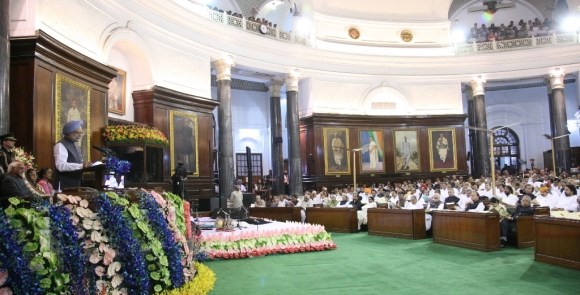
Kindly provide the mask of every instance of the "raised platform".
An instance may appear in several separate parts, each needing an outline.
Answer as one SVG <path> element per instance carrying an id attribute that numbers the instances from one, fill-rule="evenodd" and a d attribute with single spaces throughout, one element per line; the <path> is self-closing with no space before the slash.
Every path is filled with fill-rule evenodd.
<path id="1" fill-rule="evenodd" d="M 233 258 L 249 258 L 274 254 L 279 253 L 283 254 L 304 252 L 329 250 L 337 247 L 332 240 L 331 235 L 325 231 L 324 226 L 291 222 L 286 223 L 274 221 L 270 223 L 261 225 L 249 225 L 241 228 L 236 228 L 231 232 L 219 232 L 214 229 L 208 230 L 202 230 L 201 239 L 201 251 L 205 251 L 212 260 L 216 258 L 232 259 Z M 213 223 L 216 220 L 209 218 L 200 218 L 199 224 Z"/>

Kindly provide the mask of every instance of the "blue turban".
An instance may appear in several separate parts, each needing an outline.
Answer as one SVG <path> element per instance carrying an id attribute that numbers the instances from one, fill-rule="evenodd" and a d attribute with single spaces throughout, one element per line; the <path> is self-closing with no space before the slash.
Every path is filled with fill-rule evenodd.
<path id="1" fill-rule="evenodd" d="M 83 125 L 83 121 L 70 121 L 63 126 L 62 133 L 65 135 L 67 135 L 73 132 L 80 127 L 84 126 Z"/>

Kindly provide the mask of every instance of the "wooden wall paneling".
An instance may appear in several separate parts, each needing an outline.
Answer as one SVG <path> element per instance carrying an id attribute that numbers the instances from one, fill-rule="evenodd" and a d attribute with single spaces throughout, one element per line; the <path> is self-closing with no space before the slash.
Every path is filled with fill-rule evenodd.
<path id="1" fill-rule="evenodd" d="M 91 96 L 90 106 L 91 128 L 90 133 L 91 139 L 90 146 L 104 146 L 105 142 L 102 135 L 105 127 L 106 127 L 108 120 L 107 93 L 93 88 L 92 87 L 90 96 Z M 102 153 L 95 149 L 90 148 L 90 161 L 96 161 L 102 159 Z"/>
<path id="2" fill-rule="evenodd" d="M 11 99 L 10 106 L 10 131 L 14 132 L 17 139 L 16 146 L 25 148 L 25 150 L 34 152 L 33 147 L 33 128 L 32 121 L 34 73 L 34 59 L 30 58 L 22 58 L 11 61 L 10 70 L 10 82 L 9 87 L 10 95 L 17 99 Z"/>
<path id="3" fill-rule="evenodd" d="M 301 150 L 300 148 L 301 154 L 301 167 L 302 175 L 308 175 L 308 158 L 309 154 L 308 151 L 308 147 L 307 130 L 304 128 L 300 128 L 300 137 L 299 135 Z"/>
<path id="4" fill-rule="evenodd" d="M 395 165 L 394 154 L 395 156 L 394 143 L 393 132 L 392 128 L 385 128 L 384 130 L 383 128 L 384 150 L 384 157 L 385 157 L 384 161 L 386 170 L 385 170 L 387 174 L 391 174 L 395 172 Z"/>
<path id="5" fill-rule="evenodd" d="M 53 94 L 54 87 L 53 78 L 54 76 L 52 71 L 43 67 L 38 66 L 36 69 L 35 86 L 30 88 L 35 90 L 34 103 L 34 108 L 39 111 L 34 112 L 34 120 L 35 124 L 32 135 L 34 142 L 34 148 L 33 152 L 37 161 L 38 168 L 49 167 L 54 167 L 54 155 L 52 145 L 55 134 L 54 126 L 52 118 L 54 113 Z"/>
<path id="6" fill-rule="evenodd" d="M 317 161 L 315 143 L 315 139 L 313 126 L 309 125 L 307 129 L 307 140 L 308 156 L 309 156 L 307 173 L 310 177 L 310 175 L 315 175 L 315 166 Z"/>

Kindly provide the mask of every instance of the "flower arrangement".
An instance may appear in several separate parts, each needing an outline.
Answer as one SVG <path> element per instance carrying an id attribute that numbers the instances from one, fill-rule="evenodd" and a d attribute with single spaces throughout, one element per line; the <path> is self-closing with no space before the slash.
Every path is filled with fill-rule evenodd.
<path id="1" fill-rule="evenodd" d="M 27 170 L 31 168 L 36 169 L 37 167 L 36 163 L 33 161 L 35 161 L 35 157 L 30 153 L 26 152 L 23 148 L 19 147 L 12 148 L 12 152 L 14 156 L 13 161 L 17 162 L 21 162 L 24 166 L 24 169 Z"/>
<path id="2" fill-rule="evenodd" d="M 143 294 L 145 295 L 149 293 L 149 275 L 147 271 L 145 260 L 145 255 L 141 252 L 141 248 L 134 236 L 132 229 L 123 215 L 123 210 L 121 206 L 113 204 L 110 198 L 106 194 L 101 194 L 98 199 L 98 203 L 100 207 L 97 213 L 103 226 L 103 230 L 106 235 L 111 246 L 118 252 L 113 254 L 121 259 L 118 263 L 112 262 L 107 269 L 107 275 L 113 278 L 113 285 L 119 285 L 124 281 L 129 294 Z M 119 271 L 121 271 L 117 274 L 113 274 Z"/>
<path id="3" fill-rule="evenodd" d="M 242 232 L 236 235 L 225 235 L 221 233 L 212 235 L 207 235 L 201 236 L 201 250 L 208 253 L 209 259 L 220 258 L 228 259 L 233 258 L 244 258 L 279 253 L 294 253 L 310 251 L 320 251 L 337 248 L 336 244 L 332 241 L 330 234 L 325 231 L 323 226 L 317 225 L 304 224 L 293 222 L 288 222 L 291 226 L 286 228 L 273 230 L 253 231 Z"/>
<path id="4" fill-rule="evenodd" d="M 24 243 L 18 237 L 19 233 L 10 222 L 3 210 L 0 210 L 0 244 L 0 269 L 5 269 L 0 272 L 0 293 L 5 292 L 9 294 L 13 292 L 16 294 L 27 294 L 36 295 L 44 294 L 44 291 L 40 288 L 38 276 L 29 268 L 30 262 L 25 254 Z"/>
<path id="5" fill-rule="evenodd" d="M 185 285 L 180 288 L 162 292 L 158 295 L 201 295 L 208 294 L 212 290 L 213 290 L 216 279 L 214 272 L 206 266 L 200 263 L 195 262 L 195 269 L 197 270 L 197 274 L 194 279 Z"/>
<path id="6" fill-rule="evenodd" d="M 131 167 L 131 163 L 125 160 L 120 160 L 116 158 L 112 157 L 108 157 L 106 163 L 106 168 L 113 172 L 117 174 L 125 174 L 129 173 Z"/>
<path id="7" fill-rule="evenodd" d="M 168 145 L 169 141 L 163 133 L 155 127 L 138 125 L 116 125 L 114 126 L 110 125 L 106 127 L 103 135 L 106 141 L 111 142 L 141 142 L 146 143 Z"/>

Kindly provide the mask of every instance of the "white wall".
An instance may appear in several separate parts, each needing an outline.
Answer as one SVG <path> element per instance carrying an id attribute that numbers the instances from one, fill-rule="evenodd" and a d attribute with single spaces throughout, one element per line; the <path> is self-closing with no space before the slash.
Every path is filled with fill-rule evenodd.
<path id="1" fill-rule="evenodd" d="M 126 79 L 125 96 L 126 97 L 125 104 L 125 115 L 121 115 L 109 112 L 110 117 L 118 118 L 129 121 L 134 121 L 134 110 L 132 93 L 133 85 L 134 85 L 133 80 L 134 71 L 133 71 L 127 58 L 124 53 L 120 51 L 115 48 L 113 48 L 110 52 L 107 62 L 108 65 L 115 68 L 123 70 L 127 73 Z"/>
<path id="2" fill-rule="evenodd" d="M 545 139 L 541 134 L 550 134 L 550 122 L 548 100 L 546 87 L 530 88 L 513 90 L 497 91 L 486 91 L 485 96 L 487 115 L 487 124 L 488 128 L 492 128 L 522 122 L 521 124 L 509 128 L 515 131 L 519 138 L 520 142 L 520 156 L 523 160 L 527 161 L 527 165 L 522 168 L 532 168 L 528 159 L 535 159 L 534 167 L 544 167 L 543 152 L 551 149 L 550 141 Z M 568 120 L 568 128 L 571 133 L 570 138 L 570 143 L 571 147 L 580 146 L 580 131 L 574 114 L 578 109 L 576 84 L 565 84 L 565 90 L 566 104 Z"/>

